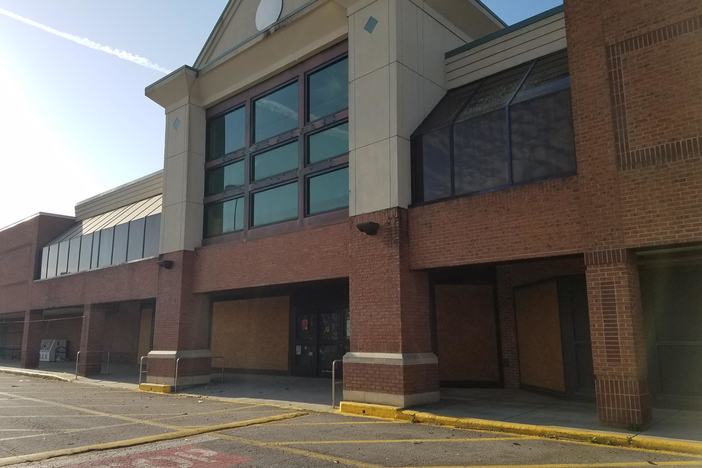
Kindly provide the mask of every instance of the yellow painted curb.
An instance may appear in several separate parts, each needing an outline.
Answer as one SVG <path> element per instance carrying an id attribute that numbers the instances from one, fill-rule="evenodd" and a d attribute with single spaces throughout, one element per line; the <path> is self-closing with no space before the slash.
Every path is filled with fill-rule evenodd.
<path id="1" fill-rule="evenodd" d="M 207 426 L 195 429 L 184 430 L 163 434 L 94 445 L 33 454 L 20 456 L 10 457 L 0 459 L 0 467 L 21 463 L 38 462 L 54 458 L 65 456 L 70 456 L 92 452 L 131 447 L 139 445 L 201 435 L 207 433 L 256 425 L 277 421 L 295 418 L 308 415 L 308 413 L 297 412 L 268 417 L 211 426 Z"/>
<path id="2" fill-rule="evenodd" d="M 2 367 L 4 368 L 0 368 L 0 373 L 22 376 L 33 377 L 40 378 L 48 380 L 53 380 L 65 382 L 72 382 L 76 379 L 72 379 L 56 375 L 51 373 L 39 371 L 26 370 L 12 369 Z"/>
<path id="3" fill-rule="evenodd" d="M 405 421 L 434 424 L 467 429 L 482 430 L 524 435 L 585 441 L 596 444 L 631 447 L 649 450 L 661 450 L 681 453 L 702 454 L 702 443 L 688 442 L 677 440 L 668 440 L 635 435 L 630 436 L 582 430 L 557 428 L 479 419 L 449 417 L 403 409 L 389 406 L 350 402 L 341 402 L 340 409 L 341 413 L 366 416 Z"/>
<path id="4" fill-rule="evenodd" d="M 163 384 L 141 383 L 139 386 L 139 390 L 142 391 L 160 393 L 172 393 L 172 386 Z"/>

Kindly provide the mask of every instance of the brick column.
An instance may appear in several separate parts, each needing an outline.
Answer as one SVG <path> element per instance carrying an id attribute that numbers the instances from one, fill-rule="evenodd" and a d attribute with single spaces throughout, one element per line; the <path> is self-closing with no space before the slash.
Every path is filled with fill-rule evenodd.
<path id="1" fill-rule="evenodd" d="M 635 254 L 624 249 L 602 251 L 585 253 L 594 372 L 596 377 L 596 393 L 599 418 L 603 425 L 627 428 L 631 426 L 644 427 L 651 419 L 651 403 L 648 385 L 645 343 L 638 273 Z"/>
<path id="2" fill-rule="evenodd" d="M 39 359 L 42 330 L 43 310 L 31 310 L 25 312 L 25 316 L 23 330 L 23 336 L 21 354 L 21 368 L 37 368 L 39 364 Z"/>
<path id="3" fill-rule="evenodd" d="M 114 306 L 106 304 L 86 304 L 84 308 L 84 315 L 83 315 L 78 368 L 78 374 L 81 376 L 88 376 L 100 374 L 101 370 L 103 347 L 103 336 L 105 329 L 105 312 Z"/>
<path id="4" fill-rule="evenodd" d="M 409 267 L 407 211 L 399 207 L 350 218 L 350 304 L 351 352 L 344 357 L 344 400 L 386 404 L 403 407 L 439 401 L 438 359 L 432 352 L 429 287 L 428 277 L 425 272 L 411 272 Z M 356 225 L 363 222 L 374 222 L 380 225 L 377 235 L 368 235 L 358 231 Z"/>
<path id="5" fill-rule="evenodd" d="M 147 382 L 160 384 L 173 385 L 175 380 L 175 366 L 179 357 L 178 387 L 209 383 L 211 372 L 211 353 L 209 349 L 209 299 L 207 295 L 192 293 L 192 279 L 195 253 L 191 251 L 179 251 L 162 255 L 163 259 L 174 261 L 171 269 L 159 268 L 158 293 L 155 312 L 154 349 L 148 355 L 148 369 Z"/>

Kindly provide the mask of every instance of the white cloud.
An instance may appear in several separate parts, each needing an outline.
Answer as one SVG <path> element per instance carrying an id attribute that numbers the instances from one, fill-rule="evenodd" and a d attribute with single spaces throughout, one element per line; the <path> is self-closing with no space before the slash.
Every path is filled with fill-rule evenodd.
<path id="1" fill-rule="evenodd" d="M 109 47 L 86 38 L 63 32 L 0 8 L 0 14 L 14 19 L 43 30 L 47 32 L 92 49 L 107 53 L 142 66 L 167 74 L 173 71 L 152 62 L 148 59 L 140 56 L 132 54 L 126 51 Z"/>

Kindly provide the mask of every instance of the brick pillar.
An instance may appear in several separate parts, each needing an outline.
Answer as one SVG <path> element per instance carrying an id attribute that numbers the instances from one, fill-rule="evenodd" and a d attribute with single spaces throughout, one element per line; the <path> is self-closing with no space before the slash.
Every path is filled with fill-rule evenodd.
<path id="1" fill-rule="evenodd" d="M 174 261 L 171 269 L 159 268 L 158 293 L 155 312 L 154 348 L 148 355 L 148 369 L 147 382 L 160 384 L 173 385 L 175 380 L 175 366 L 179 357 L 178 387 L 209 383 L 211 372 L 211 353 L 209 349 L 209 299 L 207 295 L 192 293 L 192 282 L 195 253 L 191 251 L 179 251 L 162 255 L 163 259 Z"/>
<path id="2" fill-rule="evenodd" d="M 403 407 L 439 401 L 438 359 L 432 352 L 429 287 L 428 276 L 425 272 L 414 272 L 409 270 L 407 211 L 399 207 L 350 218 L 350 306 L 351 352 L 344 357 L 344 400 L 385 404 Z M 371 221 L 380 225 L 377 235 L 367 235 L 357 229 L 357 224 Z"/>
<path id="3" fill-rule="evenodd" d="M 520 380 L 519 357 L 516 326 L 516 320 L 513 289 L 512 270 L 508 265 L 499 265 L 496 269 L 497 304 L 500 329 L 500 336 L 501 354 L 503 369 L 503 380 L 505 388 L 509 388 L 516 389 L 520 388 Z"/>
<path id="4" fill-rule="evenodd" d="M 25 316 L 23 330 L 23 336 L 21 354 L 21 368 L 37 368 L 39 364 L 39 355 L 42 333 L 42 328 L 43 310 L 31 310 L 25 312 Z"/>
<path id="5" fill-rule="evenodd" d="M 86 304 L 84 308 L 80 345 L 80 351 L 78 367 L 78 374 L 85 377 L 100 374 L 101 368 L 103 349 L 103 336 L 105 329 L 105 313 L 114 306 L 106 304 Z"/>
<path id="6" fill-rule="evenodd" d="M 632 425 L 643 427 L 651 420 L 651 401 L 648 387 L 646 353 L 638 273 L 635 254 L 624 249 L 602 251 L 585 253 L 594 372 L 596 377 L 596 393 L 599 419 L 603 425 L 627 428 Z"/>

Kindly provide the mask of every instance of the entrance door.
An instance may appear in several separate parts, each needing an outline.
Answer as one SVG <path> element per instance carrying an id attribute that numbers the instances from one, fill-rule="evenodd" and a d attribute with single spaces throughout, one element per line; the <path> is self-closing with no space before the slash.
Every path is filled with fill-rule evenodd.
<path id="1" fill-rule="evenodd" d="M 317 325 L 317 313 L 316 309 L 298 310 L 296 308 L 293 346 L 294 364 L 293 371 L 293 375 L 305 377 L 314 377 L 317 373 L 317 337 L 316 333 Z"/>
<path id="2" fill-rule="evenodd" d="M 331 377 L 331 371 L 333 360 L 342 359 L 346 348 L 346 309 L 338 308 L 295 308 L 294 312 L 295 318 L 295 324 L 293 346 L 293 375 L 307 377 Z"/>

